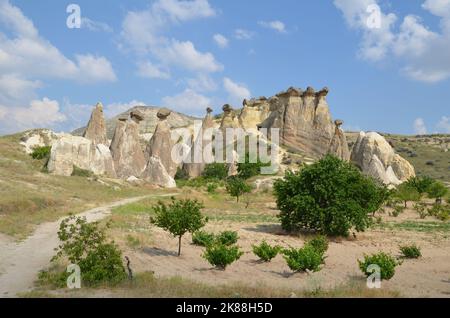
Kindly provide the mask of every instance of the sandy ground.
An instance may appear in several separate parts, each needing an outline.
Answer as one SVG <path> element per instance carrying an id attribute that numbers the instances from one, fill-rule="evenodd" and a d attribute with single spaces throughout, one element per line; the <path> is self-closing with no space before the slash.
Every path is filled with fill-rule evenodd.
<path id="1" fill-rule="evenodd" d="M 54 250 L 59 244 L 57 233 L 61 219 L 58 221 L 39 225 L 33 235 L 21 242 L 15 242 L 4 236 L 0 236 L 0 297 L 14 297 L 20 292 L 24 292 L 30 290 L 40 270 L 48 266 L 51 258 L 54 254 Z M 139 197 L 126 199 L 86 211 L 78 216 L 85 216 L 89 222 L 100 220 L 110 214 L 110 210 L 115 207 L 139 201 L 150 196 Z M 164 196 L 170 196 L 175 194 L 169 194 Z"/>
<path id="2" fill-rule="evenodd" d="M 177 257 L 177 240 L 165 232 L 157 228 L 152 228 L 151 233 L 152 246 L 145 247 L 137 251 L 129 250 L 125 251 L 132 261 L 132 266 L 135 271 L 154 271 L 157 276 L 168 277 L 179 276 L 208 284 L 231 284 L 235 283 L 278 288 L 314 290 L 319 287 L 324 289 L 336 287 L 352 281 L 366 282 L 356 262 L 366 254 L 381 251 L 389 252 L 398 257 L 400 244 L 415 243 L 421 246 L 423 257 L 416 260 L 406 260 L 397 269 L 395 277 L 391 281 L 381 283 L 383 288 L 399 292 L 402 297 L 450 297 L 450 239 L 445 236 L 437 238 L 432 234 L 404 231 L 372 230 L 358 235 L 356 239 L 335 241 L 330 244 L 325 265 L 320 272 L 311 274 L 292 274 L 282 256 L 278 256 L 270 263 L 261 263 L 252 252 L 251 244 L 258 244 L 264 239 L 270 243 L 300 248 L 303 244 L 305 239 L 285 235 L 279 225 L 234 223 L 223 222 L 208 225 L 205 229 L 217 232 L 229 229 L 238 231 L 240 238 L 238 243 L 245 253 L 240 260 L 223 271 L 215 270 L 202 258 L 203 248 L 192 245 L 190 235 L 186 235 L 183 241 L 181 257 Z"/>

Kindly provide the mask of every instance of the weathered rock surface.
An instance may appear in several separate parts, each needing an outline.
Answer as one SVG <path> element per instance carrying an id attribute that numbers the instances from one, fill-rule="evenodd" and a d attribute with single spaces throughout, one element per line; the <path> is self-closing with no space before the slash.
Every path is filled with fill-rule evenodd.
<path id="1" fill-rule="evenodd" d="M 256 130 L 258 126 L 267 118 L 269 117 L 270 113 L 270 103 L 266 97 L 261 97 L 257 99 L 245 100 L 243 102 L 243 108 L 239 116 L 239 122 L 240 126 L 246 130 Z"/>
<path id="2" fill-rule="evenodd" d="M 223 115 L 220 127 L 220 129 L 224 131 L 225 129 L 230 128 L 239 128 L 240 126 L 238 117 L 237 117 L 235 112 L 232 107 L 228 104 L 227 104 L 223 106 Z"/>
<path id="3" fill-rule="evenodd" d="M 280 142 L 291 149 L 301 152 L 316 159 L 321 157 L 331 151 L 333 153 L 344 159 L 349 152 L 347 144 L 343 142 L 343 138 L 337 129 L 335 124 L 333 124 L 326 99 L 328 92 L 327 87 L 318 92 L 309 86 L 306 91 L 294 88 L 290 88 L 286 91 L 280 93 L 269 99 L 270 109 L 271 113 L 265 121 L 258 126 L 261 128 L 280 128 Z M 336 140 L 334 138 L 337 132 Z"/>
<path id="4" fill-rule="evenodd" d="M 81 137 L 69 135 L 64 135 L 58 139 L 58 141 L 53 144 L 49 161 L 47 166 L 50 173 L 65 176 L 70 176 L 73 171 L 73 167 L 76 166 L 82 169 L 90 171 L 96 175 L 104 175 L 110 177 L 116 177 L 113 160 L 110 151 L 106 145 L 102 144 L 96 144 L 91 140 Z"/>
<path id="5" fill-rule="evenodd" d="M 50 130 L 46 129 L 36 129 L 25 132 L 21 139 L 20 143 L 24 148 L 24 149 L 27 154 L 31 154 L 36 147 L 52 146 L 54 142 L 58 141 L 59 135 Z"/>
<path id="6" fill-rule="evenodd" d="M 107 136 L 106 131 L 106 125 L 103 112 L 103 106 L 101 103 L 97 103 L 92 113 L 89 121 L 85 131 L 83 137 L 92 141 L 96 144 L 100 144 L 109 145 Z"/>
<path id="7" fill-rule="evenodd" d="M 335 132 L 333 137 L 329 148 L 328 153 L 332 154 L 344 160 L 349 161 L 350 159 L 350 152 L 348 148 L 348 144 L 347 141 L 344 131 L 340 128 L 344 122 L 340 120 L 336 120 L 335 123 Z"/>
<path id="8" fill-rule="evenodd" d="M 122 118 L 118 121 L 113 139 L 110 148 L 114 163 L 115 170 L 118 177 L 126 179 L 132 176 L 140 177 L 146 166 L 146 162 L 144 154 L 140 144 L 139 129 L 139 124 L 143 119 L 143 115 L 138 112 L 132 112 L 130 120 Z"/>
<path id="9" fill-rule="evenodd" d="M 169 124 L 167 119 L 170 115 L 171 111 L 165 108 L 158 110 L 157 117 L 159 118 L 159 122 L 151 139 L 147 146 L 145 154 L 146 161 L 152 157 L 159 158 L 162 164 L 165 168 L 168 174 L 173 178 L 177 172 L 178 164 L 172 160 L 172 151 L 174 144 L 171 138 L 171 128 Z"/>
<path id="10" fill-rule="evenodd" d="M 391 145 L 386 140 L 386 139 L 377 133 L 373 132 L 365 133 L 366 132 L 361 132 L 351 152 L 351 161 L 361 169 L 365 173 L 389 185 L 397 185 L 407 180 L 415 175 L 414 167 L 406 160 L 397 154 L 395 152 Z"/>
<path id="11" fill-rule="evenodd" d="M 151 156 L 149 159 L 146 167 L 142 177 L 146 182 L 166 188 L 172 188 L 176 187 L 176 183 L 174 179 L 167 171 L 160 158 Z"/>

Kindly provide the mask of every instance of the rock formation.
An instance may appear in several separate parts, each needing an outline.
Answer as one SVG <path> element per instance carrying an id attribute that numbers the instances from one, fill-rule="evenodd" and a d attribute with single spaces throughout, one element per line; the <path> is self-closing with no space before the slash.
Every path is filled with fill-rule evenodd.
<path id="1" fill-rule="evenodd" d="M 201 176 L 204 170 L 206 165 L 204 161 L 203 155 L 203 151 L 208 145 L 212 143 L 212 135 L 205 134 L 206 129 L 211 129 L 215 127 L 214 121 L 212 115 L 212 109 L 208 107 L 206 111 L 207 113 L 202 123 L 202 128 L 200 133 L 194 141 L 187 157 L 190 158 L 190 162 L 183 165 L 183 169 L 190 178 L 195 178 Z M 201 158 L 201 162 L 197 162 L 196 158 Z"/>
<path id="2" fill-rule="evenodd" d="M 35 148 L 39 147 L 52 146 L 54 142 L 58 141 L 59 135 L 50 130 L 46 129 L 34 129 L 24 133 L 20 140 L 20 144 L 24 147 L 27 154 L 31 154 Z"/>
<path id="3" fill-rule="evenodd" d="M 280 142 L 291 149 L 302 152 L 307 155 L 318 159 L 330 151 L 344 159 L 348 151 L 348 145 L 343 142 L 340 129 L 337 131 L 335 123 L 333 124 L 326 99 L 328 92 L 327 87 L 316 93 L 313 88 L 309 87 L 304 92 L 300 89 L 290 88 L 286 91 L 280 93 L 269 99 L 270 109 L 271 113 L 267 119 L 258 126 L 261 128 L 280 128 Z M 337 139 L 333 141 L 336 133 L 338 133 Z"/>
<path id="4" fill-rule="evenodd" d="M 350 159 L 350 152 L 349 152 L 347 140 L 344 132 L 340 127 L 342 126 L 343 122 L 342 120 L 336 120 L 335 123 L 335 132 L 330 145 L 328 152 L 330 154 L 332 154 L 344 160 L 349 161 Z"/>
<path id="5" fill-rule="evenodd" d="M 270 114 L 270 105 L 268 99 L 265 97 L 261 97 L 257 99 L 246 100 L 246 98 L 243 102 L 243 108 L 239 116 L 239 122 L 240 126 L 246 130 L 256 130 L 258 125 L 262 123 Z"/>
<path id="6" fill-rule="evenodd" d="M 171 112 L 168 108 L 162 108 L 157 114 L 159 121 L 157 125 L 154 133 L 150 141 L 147 146 L 145 154 L 146 161 L 152 157 L 159 158 L 162 164 L 165 168 L 168 174 L 173 178 L 176 174 L 178 165 L 172 160 L 172 151 L 174 144 L 171 138 L 171 128 L 166 119 L 170 116 Z"/>
<path id="7" fill-rule="evenodd" d="M 351 152 L 351 161 L 361 169 L 364 173 L 377 179 L 388 185 L 397 185 L 407 180 L 415 175 L 414 167 L 406 160 L 397 154 L 395 152 L 391 145 L 386 140 L 386 139 L 377 133 L 373 132 L 365 133 L 366 132 L 361 132 Z"/>
<path id="8" fill-rule="evenodd" d="M 169 175 L 167 171 L 160 158 L 151 156 L 149 159 L 143 175 L 144 180 L 149 183 L 163 187 L 168 188 L 172 188 L 176 187 L 176 183 L 172 176 Z"/>
<path id="9" fill-rule="evenodd" d="M 69 176 L 72 174 L 74 166 L 91 172 L 96 175 L 104 175 L 112 178 L 116 177 L 113 160 L 110 152 L 107 146 L 103 144 L 96 144 L 92 141 L 86 138 L 69 135 L 63 135 L 58 141 L 53 144 L 49 161 L 47 167 L 50 173 L 58 175 Z"/>
<path id="10" fill-rule="evenodd" d="M 134 111 L 130 114 L 131 118 L 130 120 L 123 117 L 119 118 L 110 148 L 114 163 L 115 170 L 118 177 L 125 179 L 127 179 L 132 176 L 139 177 L 146 167 L 146 162 L 143 150 L 142 150 L 139 139 L 139 124 L 144 118 L 142 114 L 138 111 Z"/>
<path id="11" fill-rule="evenodd" d="M 106 132 L 106 126 L 103 111 L 103 106 L 101 103 L 97 103 L 91 115 L 89 122 L 83 135 L 83 137 L 88 139 L 92 141 L 96 144 L 101 144 L 108 145 L 108 140 Z"/>
<path id="12" fill-rule="evenodd" d="M 240 127 L 239 120 L 236 116 L 235 112 L 232 107 L 228 104 L 225 104 L 222 109 L 223 109 L 223 115 L 221 123 L 220 128 L 223 131 L 228 128 L 238 128 Z"/>

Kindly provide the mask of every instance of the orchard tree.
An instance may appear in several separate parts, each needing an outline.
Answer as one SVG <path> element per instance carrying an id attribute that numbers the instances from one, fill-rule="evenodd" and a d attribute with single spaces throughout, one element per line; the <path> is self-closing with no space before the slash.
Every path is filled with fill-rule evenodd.
<path id="1" fill-rule="evenodd" d="M 370 213 L 378 210 L 387 198 L 388 190 L 371 178 L 363 175 L 355 166 L 336 157 L 328 155 L 311 166 L 307 166 L 297 173 L 287 172 L 285 178 L 275 181 L 274 190 L 277 200 L 277 205 L 281 212 L 279 216 L 283 229 L 290 231 L 301 229 L 307 229 L 333 236 L 349 236 L 349 230 L 364 231 L 371 223 Z"/>
<path id="2" fill-rule="evenodd" d="M 238 203 L 239 202 L 239 198 L 246 193 L 248 193 L 251 191 L 251 187 L 242 179 L 238 177 L 231 177 L 227 180 L 226 189 L 227 191 L 231 196 L 236 197 Z"/>
<path id="3" fill-rule="evenodd" d="M 421 197 L 421 196 L 418 190 L 413 186 L 409 183 L 404 183 L 400 185 L 399 185 L 395 193 L 395 197 L 399 199 L 404 202 L 404 206 L 406 209 L 407 205 L 407 202 L 412 201 L 420 201 Z"/>
<path id="4" fill-rule="evenodd" d="M 160 201 L 153 208 L 155 216 L 151 218 L 151 222 L 157 226 L 169 232 L 179 239 L 178 256 L 181 256 L 181 241 L 184 234 L 188 233 L 193 233 L 204 227 L 208 220 L 207 218 L 202 216 L 201 211 L 204 206 L 196 200 L 177 200 L 172 197 L 172 202 L 168 205 L 167 205 Z"/>
<path id="5" fill-rule="evenodd" d="M 406 183 L 407 185 L 412 187 L 416 189 L 419 193 L 421 195 L 422 195 L 427 192 L 429 188 L 435 181 L 431 178 L 427 176 L 421 177 L 422 176 L 417 176 L 409 179 Z"/>
<path id="6" fill-rule="evenodd" d="M 441 204 L 442 203 L 442 199 L 448 192 L 448 188 L 442 183 L 436 180 L 437 181 L 434 181 L 432 185 L 429 186 L 427 192 L 430 198 L 431 198 L 435 199 L 437 204 Z"/>

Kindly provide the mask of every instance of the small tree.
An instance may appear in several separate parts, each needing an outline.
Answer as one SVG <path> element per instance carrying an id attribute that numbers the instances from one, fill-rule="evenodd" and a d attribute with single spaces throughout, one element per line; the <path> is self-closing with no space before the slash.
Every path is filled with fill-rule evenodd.
<path id="1" fill-rule="evenodd" d="M 251 188 L 245 181 L 238 177 L 231 177 L 233 178 L 229 178 L 226 185 L 226 189 L 229 194 L 237 199 L 237 202 L 239 202 L 239 198 L 246 193 L 249 193 L 251 190 Z"/>
<path id="2" fill-rule="evenodd" d="M 227 178 L 228 174 L 228 168 L 227 164 L 223 163 L 210 163 L 212 164 L 207 164 L 202 174 L 202 176 L 206 178 L 207 179 L 213 179 L 224 180 Z"/>
<path id="3" fill-rule="evenodd" d="M 396 197 L 404 202 L 404 206 L 406 209 L 407 205 L 407 202 L 412 201 L 418 201 L 422 198 L 420 194 L 415 187 L 411 186 L 411 184 L 406 183 L 402 183 L 404 184 L 399 185 L 395 194 Z"/>
<path id="4" fill-rule="evenodd" d="M 266 164 L 261 162 L 260 158 L 257 158 L 256 162 L 252 163 L 250 162 L 250 158 L 248 152 L 246 155 L 245 162 L 239 163 L 238 166 L 238 172 L 239 177 L 245 179 L 245 180 L 250 178 L 261 174 L 261 168 L 264 167 L 270 166 L 270 163 L 266 163 Z"/>
<path id="5" fill-rule="evenodd" d="M 406 183 L 408 185 L 414 188 L 418 191 L 420 195 L 422 195 L 427 192 L 430 186 L 434 183 L 433 179 L 427 176 L 422 177 L 418 176 L 409 179 Z"/>
<path id="6" fill-rule="evenodd" d="M 448 192 L 448 188 L 442 183 L 438 181 L 434 181 L 434 183 L 428 187 L 427 192 L 430 198 L 432 198 L 436 200 L 436 204 L 440 204 L 442 203 L 442 199 Z"/>
<path id="7" fill-rule="evenodd" d="M 181 256 L 181 241 L 184 234 L 188 233 L 193 233 L 204 227 L 208 220 L 207 218 L 202 216 L 201 210 L 204 206 L 196 200 L 177 200 L 173 197 L 171 204 L 167 205 L 160 201 L 153 209 L 156 215 L 151 218 L 151 222 L 157 226 L 162 228 L 170 233 L 179 239 L 178 256 Z"/>

